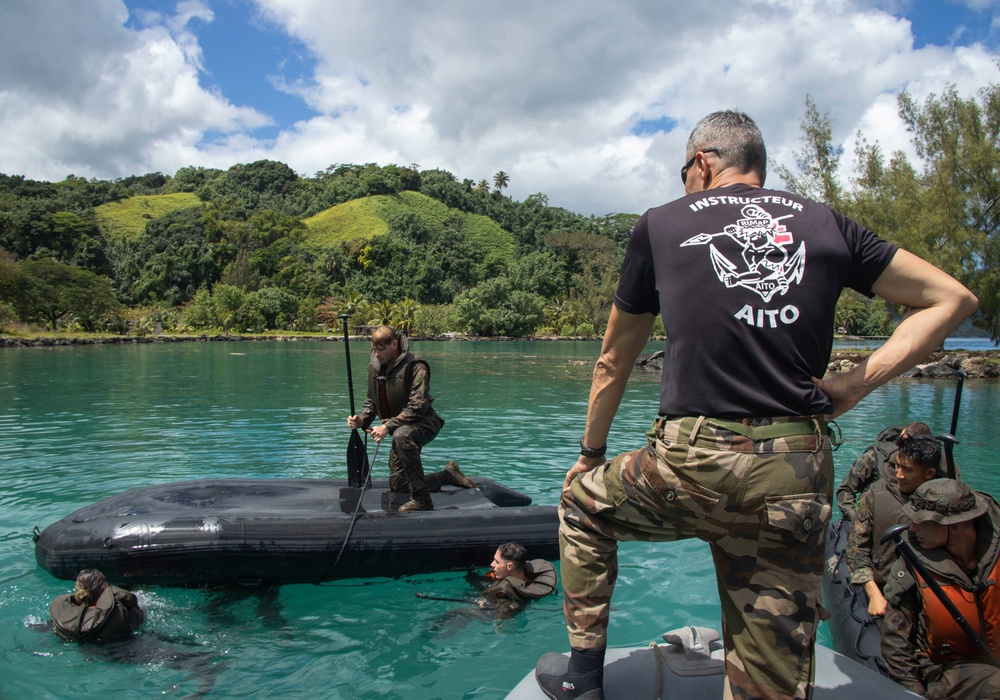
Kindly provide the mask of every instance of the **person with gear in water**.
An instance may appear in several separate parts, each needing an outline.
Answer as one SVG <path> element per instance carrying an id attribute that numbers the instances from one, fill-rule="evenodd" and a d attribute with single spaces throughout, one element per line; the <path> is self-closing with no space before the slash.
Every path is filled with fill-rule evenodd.
<path id="1" fill-rule="evenodd" d="M 101 571 L 94 569 L 85 569 L 78 574 L 74 593 L 61 595 L 51 602 L 49 610 L 56 634 L 67 641 L 85 642 L 96 641 L 118 641 L 126 639 L 139 629 L 145 618 L 145 613 L 141 607 L 135 594 L 109 584 Z"/>
<path id="2" fill-rule="evenodd" d="M 555 567 L 549 562 L 543 559 L 527 560 L 527 551 L 522 545 L 515 543 L 506 543 L 497 548 L 491 566 L 490 576 L 492 583 L 482 592 L 488 601 L 495 601 L 499 611 L 514 612 L 526 603 L 546 596 L 554 592 L 556 587 L 556 576 Z"/>

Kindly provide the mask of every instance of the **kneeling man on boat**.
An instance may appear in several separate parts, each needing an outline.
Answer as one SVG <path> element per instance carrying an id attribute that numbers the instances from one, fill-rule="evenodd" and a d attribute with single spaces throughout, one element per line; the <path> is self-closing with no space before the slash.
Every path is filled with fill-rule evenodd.
<path id="1" fill-rule="evenodd" d="M 893 565 L 885 590 L 888 606 L 883 626 L 882 653 L 892 678 L 910 690 L 928 698 L 1000 698 L 1000 672 L 996 658 L 1000 651 L 1000 562 L 1000 505 L 989 495 L 971 490 L 965 483 L 952 479 L 935 479 L 920 485 L 902 510 L 910 525 L 909 543 L 902 544 L 913 554 L 915 565 L 900 557 Z M 929 582 L 916 570 L 920 564 L 931 578 Z M 965 630 L 953 613 L 957 612 L 970 627 Z M 938 597 L 935 587 L 952 605 Z"/>
<path id="2" fill-rule="evenodd" d="M 421 449 L 436 437 L 445 423 L 432 407 L 433 398 L 430 394 L 430 364 L 409 351 L 407 338 L 391 326 L 377 326 L 371 334 L 372 351 L 368 374 L 368 393 L 360 415 L 350 416 L 347 421 L 348 427 L 365 429 L 378 443 L 388 435 L 393 437 L 389 460 L 391 491 L 409 493 L 410 499 L 397 510 L 401 513 L 434 509 L 430 493 L 438 491 L 443 483 L 473 489 L 474 483 L 462 473 L 455 462 L 449 462 L 443 471 L 425 476 L 421 460 Z M 370 427 L 376 416 L 382 421 L 380 425 Z"/>

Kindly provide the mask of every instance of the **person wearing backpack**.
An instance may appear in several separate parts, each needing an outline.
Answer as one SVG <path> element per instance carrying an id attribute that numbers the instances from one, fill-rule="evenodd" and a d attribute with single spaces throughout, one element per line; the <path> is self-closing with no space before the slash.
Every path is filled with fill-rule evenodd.
<path id="1" fill-rule="evenodd" d="M 95 641 L 99 642 L 120 641 L 128 638 L 139 629 L 145 618 L 145 611 L 140 607 L 137 595 L 109 584 L 102 572 L 96 569 L 84 569 L 77 575 L 74 593 L 59 595 L 50 605 L 49 612 L 57 635 L 66 641 L 86 642 Z"/>

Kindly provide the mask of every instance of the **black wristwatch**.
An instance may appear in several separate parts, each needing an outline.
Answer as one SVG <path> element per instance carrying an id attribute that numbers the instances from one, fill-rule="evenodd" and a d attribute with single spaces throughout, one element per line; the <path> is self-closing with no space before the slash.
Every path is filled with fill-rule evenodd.
<path id="1" fill-rule="evenodd" d="M 599 448 L 591 448 L 586 446 L 581 435 L 580 442 L 580 455 L 589 458 L 601 458 L 605 456 L 608 447 L 605 445 Z"/>

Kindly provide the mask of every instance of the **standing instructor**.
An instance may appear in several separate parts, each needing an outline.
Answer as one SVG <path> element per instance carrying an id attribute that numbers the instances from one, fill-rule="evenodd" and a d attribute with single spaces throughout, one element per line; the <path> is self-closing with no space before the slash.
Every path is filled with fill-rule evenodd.
<path id="1" fill-rule="evenodd" d="M 784 192 L 764 189 L 767 153 L 759 129 L 747 115 L 727 110 L 706 116 L 691 131 L 681 175 L 687 196 L 644 213 L 633 230 L 592 384 L 580 458 L 567 474 L 560 504 L 561 575 L 571 655 L 545 654 L 536 666 L 536 678 L 548 697 L 602 699 L 603 665 L 619 540 L 666 541 L 697 537 L 709 543 L 716 569 L 726 655 L 726 697 L 807 698 L 812 695 L 814 648 L 820 599 L 825 530 L 831 514 L 833 463 L 826 425 L 885 382 L 929 355 L 977 306 L 977 299 L 952 277 L 821 204 Z M 822 381 L 831 353 L 836 302 L 844 286 L 909 308 L 892 337 L 855 369 Z M 661 313 L 667 336 L 658 413 L 641 448 L 606 461 L 606 442 L 635 360 L 647 343 L 656 315 Z"/>

